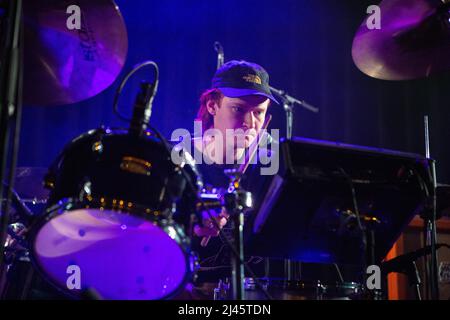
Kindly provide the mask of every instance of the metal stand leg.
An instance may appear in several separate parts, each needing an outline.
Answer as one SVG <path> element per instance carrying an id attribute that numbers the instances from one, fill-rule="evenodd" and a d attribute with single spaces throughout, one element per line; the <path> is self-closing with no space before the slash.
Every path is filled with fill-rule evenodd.
<path id="1" fill-rule="evenodd" d="M 239 253 L 239 256 L 232 255 L 231 259 L 232 267 L 232 276 L 233 300 L 243 300 L 244 296 L 244 289 L 243 285 L 244 275 L 244 267 L 243 260 L 244 262 L 243 241 L 243 236 L 244 216 L 245 215 L 241 212 L 233 214 L 234 230 L 234 239 L 233 243 L 237 252 Z"/>

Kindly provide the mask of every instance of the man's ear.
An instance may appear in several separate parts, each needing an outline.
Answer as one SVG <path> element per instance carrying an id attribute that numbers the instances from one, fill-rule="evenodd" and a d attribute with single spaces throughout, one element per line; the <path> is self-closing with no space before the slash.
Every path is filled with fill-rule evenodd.
<path id="1" fill-rule="evenodd" d="M 214 116 L 216 114 L 218 106 L 216 102 L 213 100 L 208 100 L 206 104 L 206 107 L 209 113 Z"/>

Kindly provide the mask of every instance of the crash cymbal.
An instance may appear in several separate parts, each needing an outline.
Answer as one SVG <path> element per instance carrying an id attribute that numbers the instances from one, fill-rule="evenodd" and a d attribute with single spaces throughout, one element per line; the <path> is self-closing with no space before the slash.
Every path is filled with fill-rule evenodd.
<path id="1" fill-rule="evenodd" d="M 71 0 L 24 0 L 24 104 L 47 106 L 75 103 L 96 95 L 112 84 L 119 74 L 125 62 L 128 45 L 126 26 L 118 8 L 113 0 L 79 0 L 75 2 Z M 80 29 L 69 30 L 67 23 L 73 12 L 67 14 L 67 8 L 76 3 L 80 9 Z"/>
<path id="2" fill-rule="evenodd" d="M 450 70 L 450 1 L 446 0 L 383 0 L 380 4 L 381 22 L 380 29 L 369 29 L 366 23 L 367 19 L 362 23 L 353 40 L 352 57 L 357 67 L 364 73 L 375 78 L 387 80 L 406 80 L 424 77 L 446 70 Z"/>

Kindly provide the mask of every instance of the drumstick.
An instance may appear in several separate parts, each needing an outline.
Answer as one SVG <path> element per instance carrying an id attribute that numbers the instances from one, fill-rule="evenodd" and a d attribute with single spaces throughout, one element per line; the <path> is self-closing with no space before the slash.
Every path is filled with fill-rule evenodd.
<path id="1" fill-rule="evenodd" d="M 239 181 L 242 176 L 246 171 L 249 165 L 253 159 L 256 154 L 256 151 L 262 140 L 263 139 L 259 139 L 258 141 L 253 143 L 257 143 L 256 147 L 250 148 L 250 155 L 249 153 L 247 158 L 246 156 L 245 162 L 239 167 L 238 172 L 240 173 L 239 177 L 237 181 Z M 272 115 L 270 113 L 267 117 L 265 122 L 260 132 L 266 130 L 268 126 L 272 119 Z M 211 237 L 212 236 L 206 236 L 202 238 L 200 245 L 204 248 L 208 243 Z"/>
<path id="2" fill-rule="evenodd" d="M 261 143 L 262 139 L 257 140 L 257 145 L 252 148 L 251 146 L 250 149 L 250 153 L 247 158 L 246 156 L 246 161 L 240 166 L 238 172 L 240 172 L 238 182 L 242 176 L 246 171 L 249 165 L 252 161 L 255 155 L 256 155 L 256 151 Z M 270 122 L 271 122 L 272 116 L 273 115 L 269 114 L 266 119 L 265 124 L 264 122 L 263 126 L 260 131 L 264 132 L 267 128 Z"/>

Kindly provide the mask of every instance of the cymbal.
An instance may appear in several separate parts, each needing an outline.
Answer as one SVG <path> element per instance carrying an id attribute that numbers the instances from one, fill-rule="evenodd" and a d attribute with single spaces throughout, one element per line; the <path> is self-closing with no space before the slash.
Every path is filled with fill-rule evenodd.
<path id="1" fill-rule="evenodd" d="M 369 29 L 366 24 L 367 18 L 363 21 L 354 38 L 352 48 L 352 56 L 355 64 L 362 72 L 372 77 L 385 80 L 407 80 L 430 76 L 441 71 L 450 70 L 450 1 L 446 0 L 384 0 L 380 3 L 381 23 L 380 29 Z"/>
<path id="2" fill-rule="evenodd" d="M 48 171 L 48 169 L 44 167 L 16 167 L 16 173 L 14 183 L 14 189 L 23 200 L 27 200 L 33 199 L 37 201 L 47 200 L 49 194 L 49 190 L 45 189 L 43 182 L 44 182 L 44 178 Z"/>
<path id="3" fill-rule="evenodd" d="M 39 106 L 50 106 L 74 103 L 81 101 L 96 95 L 111 85 L 118 76 L 125 62 L 128 46 L 128 38 L 125 24 L 117 5 L 111 0 L 79 0 L 75 2 L 71 0 L 25 0 L 23 9 L 24 35 L 24 103 Z M 80 9 L 80 29 L 68 29 L 68 20 L 74 12 L 67 13 L 67 8 L 76 3 Z"/>

